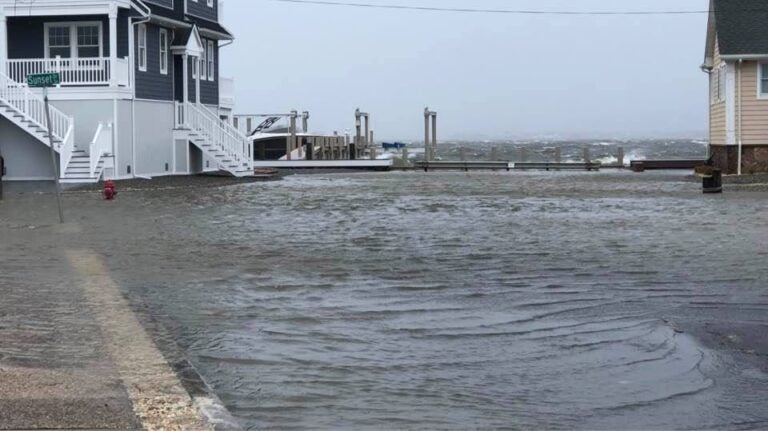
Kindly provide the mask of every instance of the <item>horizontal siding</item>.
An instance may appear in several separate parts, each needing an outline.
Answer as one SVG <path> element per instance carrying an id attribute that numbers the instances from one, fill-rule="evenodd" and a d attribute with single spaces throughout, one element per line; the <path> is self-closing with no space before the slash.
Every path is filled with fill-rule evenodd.
<path id="1" fill-rule="evenodd" d="M 726 145 L 726 128 L 727 124 L 726 119 L 726 102 L 720 102 L 722 103 L 710 104 L 710 143 L 714 145 Z M 713 63 L 715 68 L 719 67 L 721 61 L 717 44 L 716 42 L 715 46 L 714 61 Z M 710 99 L 713 97 L 710 84 Z M 710 74 L 710 80 L 715 75 Z"/>
<path id="2" fill-rule="evenodd" d="M 12 59 L 45 58 L 45 24 L 56 22 L 102 22 L 102 55 L 106 57 L 110 56 L 109 35 L 109 21 L 107 15 L 71 15 L 73 16 L 37 17 L 11 17 L 7 18 L 8 42 L 8 56 Z M 127 57 L 129 52 L 128 41 L 128 21 L 129 11 L 121 9 L 118 15 L 118 57 Z"/>
<path id="3" fill-rule="evenodd" d="M 768 145 L 768 99 L 758 99 L 758 76 L 759 64 L 756 62 L 743 62 L 741 72 L 741 109 L 739 110 L 741 114 L 741 136 L 743 145 Z"/>
<path id="4" fill-rule="evenodd" d="M 174 63 L 173 59 L 169 57 L 169 71 L 167 75 L 160 74 L 160 57 L 159 34 L 161 27 L 153 24 L 147 24 L 147 72 L 140 71 L 138 67 L 138 25 L 134 31 L 136 64 L 135 66 L 136 80 L 136 97 L 142 99 L 159 100 L 170 101 L 174 100 L 174 73 L 173 69 Z M 169 28 L 168 33 L 171 38 L 171 31 Z"/>
<path id="5" fill-rule="evenodd" d="M 212 105 L 219 105 L 219 53 L 217 41 L 214 41 L 214 55 L 215 63 L 214 61 L 215 74 L 213 81 L 206 80 L 201 82 L 201 93 L 202 103 Z M 203 42 L 207 47 L 208 40 L 203 38 Z"/>
<path id="6" fill-rule="evenodd" d="M 218 0 L 213 0 L 213 7 L 208 6 L 207 0 L 187 0 L 187 14 L 212 21 L 217 22 L 218 20 Z"/>
<path id="7" fill-rule="evenodd" d="M 173 9 L 175 0 L 148 0 L 144 0 L 148 5 L 151 9 L 151 6 L 158 5 L 169 9 Z M 182 0 L 176 0 L 177 1 L 184 1 Z"/>

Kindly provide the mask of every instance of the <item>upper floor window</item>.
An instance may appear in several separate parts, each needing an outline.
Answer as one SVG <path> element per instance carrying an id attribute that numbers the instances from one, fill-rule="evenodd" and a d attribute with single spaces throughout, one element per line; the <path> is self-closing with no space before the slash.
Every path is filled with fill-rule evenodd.
<path id="1" fill-rule="evenodd" d="M 213 7 L 214 5 L 214 0 L 207 0 L 207 4 L 209 7 Z"/>
<path id="2" fill-rule="evenodd" d="M 768 98 L 768 63 L 761 63 L 759 69 L 759 88 L 760 96 Z"/>
<path id="3" fill-rule="evenodd" d="M 102 56 L 102 28 L 101 23 L 95 22 L 84 22 L 80 23 L 47 23 L 45 26 L 45 42 L 46 44 L 45 53 L 48 58 L 62 57 L 63 58 L 93 58 Z"/>
<path id="4" fill-rule="evenodd" d="M 145 24 L 140 24 L 138 27 L 138 67 L 140 71 L 147 71 L 147 28 Z"/>
<path id="5" fill-rule="evenodd" d="M 207 56 L 208 78 L 212 82 L 215 78 L 215 46 L 214 41 L 210 40 L 207 43 Z"/>
<path id="6" fill-rule="evenodd" d="M 160 69 L 160 73 L 167 75 L 169 67 L 168 44 L 168 31 L 165 29 L 160 29 L 159 36 Z"/>

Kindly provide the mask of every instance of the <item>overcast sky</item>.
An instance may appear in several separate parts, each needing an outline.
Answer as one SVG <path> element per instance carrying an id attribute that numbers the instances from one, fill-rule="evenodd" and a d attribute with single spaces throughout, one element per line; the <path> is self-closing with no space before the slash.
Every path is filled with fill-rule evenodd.
<path id="1" fill-rule="evenodd" d="M 236 78 L 236 113 L 286 112 L 292 109 L 312 111 L 312 129 L 329 132 L 353 127 L 354 109 L 358 106 L 372 114 L 373 127 L 382 139 L 417 139 L 423 135 L 423 110 L 426 105 L 440 113 L 440 139 L 498 139 L 532 137 L 596 138 L 617 137 L 702 137 L 707 127 L 707 79 L 699 69 L 703 59 L 707 15 L 621 16 L 544 16 L 405 11 L 283 3 L 270 0 L 224 0 L 224 24 L 237 36 L 234 44 L 223 49 L 222 75 Z M 354 0 L 365 3 L 481 8 L 585 11 L 592 10 L 707 10 L 708 0 L 406 0 Z"/>

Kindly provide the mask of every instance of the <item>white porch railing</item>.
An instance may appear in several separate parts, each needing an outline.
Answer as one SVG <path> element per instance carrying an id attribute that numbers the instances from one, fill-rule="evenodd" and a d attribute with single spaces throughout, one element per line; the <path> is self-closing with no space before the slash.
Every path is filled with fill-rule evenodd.
<path id="1" fill-rule="evenodd" d="M 184 103 L 176 102 L 176 128 L 194 130 L 210 141 L 214 149 L 222 152 L 229 157 L 237 164 L 243 166 L 253 167 L 252 144 L 246 137 L 229 124 L 222 121 L 212 112 L 204 106 L 198 106 L 192 103 Z"/>
<path id="2" fill-rule="evenodd" d="M 44 101 L 42 97 L 31 90 L 24 84 L 20 84 L 4 74 L 0 73 L 0 99 L 13 109 L 24 115 L 24 119 L 44 130 L 48 130 L 46 118 Z M 51 128 L 51 134 L 55 141 L 54 148 L 60 155 L 61 173 L 65 170 L 71 159 L 74 148 L 74 119 L 53 106 L 50 106 Z"/>
<path id="3" fill-rule="evenodd" d="M 111 81 L 111 58 L 64 58 L 58 57 L 53 59 L 10 59 L 6 60 L 7 75 L 16 82 L 26 82 L 27 76 L 33 74 L 56 72 L 60 73 L 62 86 L 90 86 L 109 85 Z M 117 59 L 115 66 L 117 82 L 117 86 L 129 86 L 130 78 L 130 71 L 128 59 Z"/>
<path id="4" fill-rule="evenodd" d="M 106 125 L 99 123 L 99 125 L 92 141 L 91 140 L 89 151 L 90 163 L 89 167 L 90 177 L 94 177 L 98 168 L 98 165 L 102 158 L 112 152 L 113 135 L 111 123 Z"/>

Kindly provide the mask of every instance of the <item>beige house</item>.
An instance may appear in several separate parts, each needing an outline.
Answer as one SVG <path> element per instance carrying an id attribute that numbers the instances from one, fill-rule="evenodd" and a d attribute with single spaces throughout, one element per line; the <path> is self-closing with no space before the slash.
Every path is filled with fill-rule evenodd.
<path id="1" fill-rule="evenodd" d="M 705 61 L 702 68 L 710 76 L 710 152 L 712 161 L 726 173 L 732 174 L 768 172 L 768 0 L 711 0 L 706 46 Z"/>

